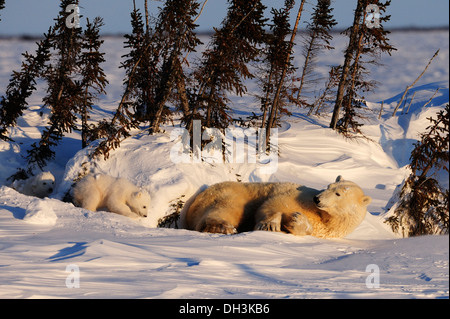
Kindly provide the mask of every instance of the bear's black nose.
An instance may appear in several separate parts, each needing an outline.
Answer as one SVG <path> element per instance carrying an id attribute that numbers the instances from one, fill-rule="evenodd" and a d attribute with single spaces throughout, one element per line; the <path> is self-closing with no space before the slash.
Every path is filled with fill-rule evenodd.
<path id="1" fill-rule="evenodd" d="M 314 196 L 313 201 L 315 202 L 313 203 L 319 204 L 320 202 L 320 200 L 318 196 Z"/>
<path id="2" fill-rule="evenodd" d="M 50 187 L 49 192 L 53 192 L 53 188 L 51 188 Z"/>

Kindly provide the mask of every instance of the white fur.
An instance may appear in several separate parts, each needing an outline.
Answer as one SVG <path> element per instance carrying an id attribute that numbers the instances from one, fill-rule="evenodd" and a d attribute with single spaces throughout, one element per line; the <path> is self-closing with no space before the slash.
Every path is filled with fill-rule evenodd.
<path id="1" fill-rule="evenodd" d="M 356 184 L 350 181 L 344 180 L 342 176 L 338 176 L 335 182 L 329 185 L 326 189 L 322 191 L 314 197 L 314 201 L 318 208 L 326 212 L 330 215 L 327 224 L 327 235 L 322 237 L 344 237 L 355 229 L 364 219 L 367 211 L 367 207 L 371 202 L 371 197 L 364 194 L 362 189 Z"/>
<path id="2" fill-rule="evenodd" d="M 14 181 L 11 187 L 23 194 L 43 198 L 49 196 L 53 192 L 55 183 L 55 178 L 51 172 L 42 172 L 37 175 L 29 178 L 25 180 L 18 180 Z"/>
<path id="3" fill-rule="evenodd" d="M 111 212 L 126 216 L 131 218 L 146 217 L 148 214 L 148 210 L 150 203 L 150 195 L 145 191 L 141 190 L 126 179 L 120 178 L 115 178 L 101 173 L 96 175 L 88 175 L 76 184 L 73 190 L 73 200 L 76 205 L 89 210 L 94 211 L 104 208 Z"/>

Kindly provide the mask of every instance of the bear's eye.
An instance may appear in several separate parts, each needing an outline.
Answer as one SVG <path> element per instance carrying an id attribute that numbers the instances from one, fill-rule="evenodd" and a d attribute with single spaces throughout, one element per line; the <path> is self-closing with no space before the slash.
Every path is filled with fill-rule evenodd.
<path id="1" fill-rule="evenodd" d="M 341 196 L 340 193 L 336 192 L 336 196 Z"/>
<path id="2" fill-rule="evenodd" d="M 46 185 L 48 183 L 44 182 L 43 181 L 43 185 Z"/>
<path id="3" fill-rule="evenodd" d="M 144 206 L 143 205 L 143 209 L 146 209 L 148 207 Z"/>

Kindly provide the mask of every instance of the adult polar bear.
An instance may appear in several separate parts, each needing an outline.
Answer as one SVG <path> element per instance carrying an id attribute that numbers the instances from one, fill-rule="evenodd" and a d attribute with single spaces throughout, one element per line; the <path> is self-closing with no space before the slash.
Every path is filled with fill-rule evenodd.
<path id="1" fill-rule="evenodd" d="M 367 207 L 371 203 L 371 198 L 365 195 L 359 186 L 338 176 L 335 183 L 330 184 L 326 190 L 321 191 L 292 183 L 249 183 L 227 182 L 216 184 L 197 195 L 187 211 L 185 218 L 186 229 L 215 233 L 233 234 L 239 232 L 254 230 L 281 231 L 300 236 L 307 235 L 323 238 L 342 238 L 349 234 L 361 223 L 365 216 Z"/>

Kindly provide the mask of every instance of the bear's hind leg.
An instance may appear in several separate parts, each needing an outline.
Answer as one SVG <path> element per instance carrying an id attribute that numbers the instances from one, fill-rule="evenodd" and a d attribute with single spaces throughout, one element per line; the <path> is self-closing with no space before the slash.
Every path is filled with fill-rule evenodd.
<path id="1" fill-rule="evenodd" d="M 228 222 L 224 220 L 215 219 L 207 218 L 200 226 L 198 230 L 202 232 L 214 233 L 227 234 L 236 234 L 237 232 L 237 228 L 232 225 Z"/>
<path id="2" fill-rule="evenodd" d="M 228 204 L 226 208 L 222 204 L 211 207 L 197 227 L 196 230 L 203 232 L 215 233 L 230 234 L 236 234 L 238 226 L 243 214 L 243 208 L 236 204 Z"/>
<path id="3" fill-rule="evenodd" d="M 78 203 L 82 208 L 92 211 L 97 211 L 99 205 L 101 200 L 100 195 L 98 191 L 94 189 L 90 193 L 86 192 L 79 195 Z"/>

